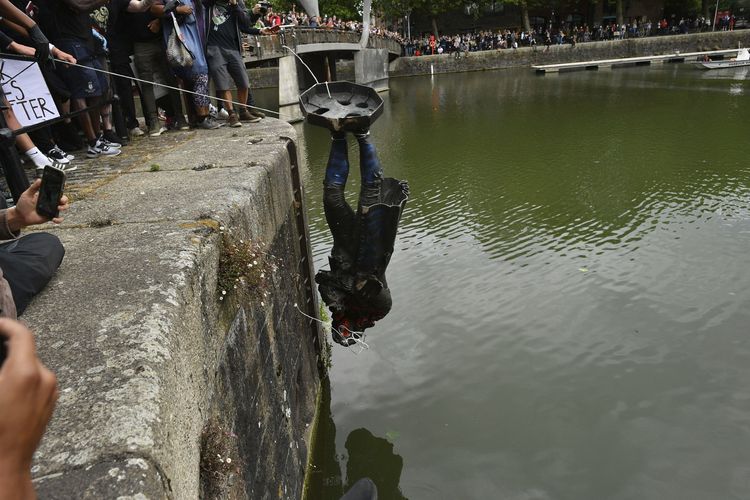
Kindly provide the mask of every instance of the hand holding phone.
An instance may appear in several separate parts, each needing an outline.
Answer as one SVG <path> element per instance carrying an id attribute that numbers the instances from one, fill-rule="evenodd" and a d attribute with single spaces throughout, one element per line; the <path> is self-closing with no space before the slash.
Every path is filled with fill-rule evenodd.
<path id="1" fill-rule="evenodd" d="M 0 462 L 0 477 L 3 481 L 4 493 L 25 492 L 18 498 L 33 498 L 33 493 L 30 471 L 33 454 L 39 443 L 53 412 L 58 396 L 56 376 L 43 365 L 36 354 L 33 334 L 26 326 L 19 322 L 5 318 L 0 318 L 0 335 L 6 343 L 7 357 L 0 370 L 0 448 L 2 455 Z"/>
<path id="2" fill-rule="evenodd" d="M 65 171 L 48 165 L 44 169 L 40 188 L 36 206 L 36 211 L 38 214 L 51 219 L 58 217 L 59 213 L 58 207 L 62 198 L 66 179 Z"/>

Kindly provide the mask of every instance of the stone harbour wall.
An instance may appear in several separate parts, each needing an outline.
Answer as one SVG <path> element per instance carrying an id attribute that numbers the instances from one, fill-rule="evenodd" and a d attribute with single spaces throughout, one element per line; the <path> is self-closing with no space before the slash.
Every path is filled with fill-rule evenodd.
<path id="1" fill-rule="evenodd" d="M 238 129 L 177 133 L 126 148 L 122 156 L 130 155 L 129 164 L 112 163 L 95 173 L 92 161 L 70 174 L 72 206 L 62 226 L 46 229 L 61 237 L 67 252 L 57 276 L 23 316 L 35 332 L 41 358 L 58 376 L 60 397 L 53 419 L 35 457 L 33 476 L 40 499 L 94 499 L 299 498 L 302 490 L 319 386 L 321 337 L 318 325 L 300 313 L 317 314 L 316 296 L 311 292 L 301 191 L 294 188 L 295 167 L 287 146 L 297 140 L 293 127 L 270 118 Z"/>
<path id="2" fill-rule="evenodd" d="M 471 52 L 458 59 L 450 54 L 398 58 L 390 64 L 390 77 L 399 77 L 421 75 L 435 73 L 446 73 L 491 70 L 538 65 L 668 54 L 738 48 L 738 43 L 745 47 L 750 46 L 750 30 L 740 30 L 732 32 L 721 32 L 642 38 L 613 41 L 579 43 L 574 47 L 570 45 L 552 46 L 547 51 L 545 45 L 539 46 L 535 49 L 526 47 L 515 50 L 509 49 L 494 51 Z"/>

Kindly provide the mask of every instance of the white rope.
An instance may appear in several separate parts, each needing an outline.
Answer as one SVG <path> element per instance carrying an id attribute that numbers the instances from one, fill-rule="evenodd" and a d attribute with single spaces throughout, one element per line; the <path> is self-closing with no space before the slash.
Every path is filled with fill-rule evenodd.
<path id="1" fill-rule="evenodd" d="M 279 112 L 238 102 L 183 89 L 165 84 L 146 80 L 132 76 L 116 73 L 98 68 L 81 65 L 76 63 L 72 63 L 55 58 L 55 61 L 63 64 L 87 69 L 117 77 L 123 78 L 139 82 L 153 85 L 189 94 L 205 97 L 209 99 L 214 99 L 218 101 L 243 107 L 255 109 L 280 116 Z"/>
<path id="2" fill-rule="evenodd" d="M 353 350 L 351 345 L 346 346 L 353 354 L 357 355 L 371 347 L 364 341 L 365 336 L 364 332 L 355 331 L 346 329 L 352 334 L 349 338 L 339 330 L 333 327 L 332 324 L 328 323 L 307 314 L 299 308 L 295 302 L 294 306 L 302 315 L 310 319 L 318 322 L 322 325 L 329 328 L 334 331 L 336 331 L 343 339 L 350 339 L 354 341 L 355 345 L 359 345 L 360 349 L 359 352 Z"/>

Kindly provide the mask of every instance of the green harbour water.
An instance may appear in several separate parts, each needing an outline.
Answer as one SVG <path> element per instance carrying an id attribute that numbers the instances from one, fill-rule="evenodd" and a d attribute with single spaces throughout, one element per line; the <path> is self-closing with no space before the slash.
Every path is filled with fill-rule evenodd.
<path id="1" fill-rule="evenodd" d="M 356 354 L 335 344 L 310 480 L 310 499 L 336 499 L 355 479 L 368 474 L 380 487 L 380 499 L 638 500 L 750 498 L 750 76 L 743 70 L 709 74 L 681 64 L 540 76 L 524 69 L 391 80 L 384 112 L 371 131 L 387 176 L 408 180 L 412 190 L 387 275 L 394 301 L 392 313 L 367 332 L 369 350 Z M 330 143 L 327 131 L 300 124 L 310 172 L 306 182 L 311 235 L 317 270 L 326 265 L 331 239 L 322 211 L 322 181 Z M 352 178 L 358 179 L 356 144 L 351 140 Z M 357 182 L 349 186 L 350 203 L 356 203 Z"/>

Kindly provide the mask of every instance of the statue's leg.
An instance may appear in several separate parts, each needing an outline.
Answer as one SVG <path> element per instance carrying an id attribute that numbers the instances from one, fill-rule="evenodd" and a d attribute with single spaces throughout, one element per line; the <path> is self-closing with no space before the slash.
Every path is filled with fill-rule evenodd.
<path id="1" fill-rule="evenodd" d="M 359 144 L 360 159 L 361 187 L 358 212 L 359 220 L 359 228 L 356 264 L 356 273 L 354 287 L 362 295 L 372 298 L 378 295 L 386 285 L 384 277 L 384 242 L 382 237 L 385 207 L 379 205 L 383 171 L 375 147 L 369 140 L 369 132 L 355 134 Z"/>
<path id="2" fill-rule="evenodd" d="M 352 261 L 356 253 L 356 215 L 345 199 L 345 188 L 349 171 L 348 146 L 345 133 L 339 133 L 333 132 L 331 147 L 324 182 L 324 212 L 334 240 L 334 247 L 332 251 L 332 267 L 350 269 Z"/>
<path id="3" fill-rule="evenodd" d="M 368 206 L 378 202 L 380 197 L 380 190 L 383 177 L 383 170 L 377 155 L 376 148 L 369 140 L 369 132 L 365 132 L 355 134 L 359 144 L 360 156 L 361 190 L 360 194 L 359 207 Z"/>

